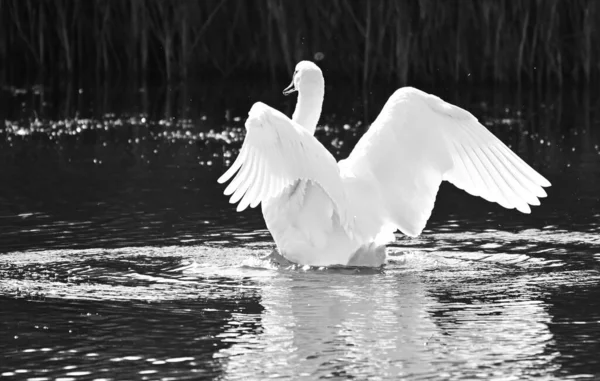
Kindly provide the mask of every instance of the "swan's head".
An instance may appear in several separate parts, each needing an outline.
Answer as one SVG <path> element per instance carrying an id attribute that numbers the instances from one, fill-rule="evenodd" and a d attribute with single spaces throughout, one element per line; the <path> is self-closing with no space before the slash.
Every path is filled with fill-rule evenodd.
<path id="1" fill-rule="evenodd" d="M 302 92 L 304 91 L 308 92 L 314 89 L 324 89 L 324 78 L 321 70 L 317 65 L 310 61 L 301 61 L 296 66 L 292 81 L 292 83 L 282 91 L 284 95 L 289 95 L 296 91 Z"/>

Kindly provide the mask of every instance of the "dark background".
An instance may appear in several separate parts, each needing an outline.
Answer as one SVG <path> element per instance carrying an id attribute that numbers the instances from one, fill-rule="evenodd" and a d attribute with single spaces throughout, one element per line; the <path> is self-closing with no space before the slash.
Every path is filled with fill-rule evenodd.
<path id="1" fill-rule="evenodd" d="M 139 82 L 169 82 L 193 77 L 228 78 L 246 75 L 289 76 L 298 60 L 313 59 L 327 72 L 327 78 L 344 80 L 365 87 L 373 81 L 388 81 L 397 86 L 416 83 L 532 84 L 558 86 L 568 83 L 597 83 L 600 71 L 599 2 L 592 0 L 410 0 L 404 1 L 382 0 L 243 0 L 131 0 L 127 1 L 91 0 L 0 0 L 0 81 L 10 85 L 21 84 L 34 78 L 39 82 L 74 80 L 80 81 Z"/>

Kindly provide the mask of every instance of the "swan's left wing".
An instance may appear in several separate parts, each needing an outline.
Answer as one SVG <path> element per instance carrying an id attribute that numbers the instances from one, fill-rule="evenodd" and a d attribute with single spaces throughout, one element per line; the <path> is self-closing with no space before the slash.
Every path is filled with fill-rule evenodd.
<path id="1" fill-rule="evenodd" d="M 546 195 L 542 187 L 550 186 L 549 182 L 529 166 L 477 121 L 473 115 L 434 96 L 413 88 L 407 87 L 398 90 L 392 95 L 376 120 L 359 142 L 347 160 L 339 164 L 350 174 L 375 186 L 378 191 L 380 206 L 384 212 L 383 225 L 398 228 L 405 234 L 413 236 L 420 234 L 430 216 L 441 180 L 446 180 L 471 194 L 499 204 L 507 208 L 515 208 L 524 213 L 530 213 L 529 205 L 539 205 L 538 198 Z"/>
<path id="2" fill-rule="evenodd" d="M 218 183 L 223 183 L 234 177 L 223 193 L 231 196 L 230 203 L 238 202 L 237 211 L 242 211 L 248 207 L 256 207 L 259 203 L 281 194 L 284 189 L 291 186 L 298 180 L 309 180 L 319 184 L 331 199 L 336 208 L 341 220 L 346 221 L 346 197 L 341 182 L 338 166 L 334 158 L 312 134 L 280 112 L 258 101 L 252 107 L 245 125 L 246 129 L 246 136 L 238 156 L 230 168 L 218 179 Z"/>

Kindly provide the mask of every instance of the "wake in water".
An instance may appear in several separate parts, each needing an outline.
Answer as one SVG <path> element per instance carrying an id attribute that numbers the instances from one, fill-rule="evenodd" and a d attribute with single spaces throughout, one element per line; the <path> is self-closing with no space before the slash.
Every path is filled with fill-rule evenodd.
<path id="1" fill-rule="evenodd" d="M 0 293 L 5 295 L 92 299 L 145 300 L 164 300 L 197 297 L 205 285 L 212 287 L 236 287 L 241 279 L 256 281 L 282 276 L 286 273 L 339 274 L 354 275 L 400 274 L 410 272 L 457 272 L 478 270 L 484 277 L 486 270 L 496 273 L 504 271 L 567 269 L 593 269 L 599 267 L 597 252 L 600 242 L 588 233 L 560 233 L 532 230 L 515 234 L 495 231 L 476 233 L 449 233 L 429 234 L 424 238 L 403 240 L 389 249 L 388 263 L 380 268 L 298 266 L 274 253 L 270 244 L 252 242 L 236 247 L 225 247 L 217 245 L 196 246 L 140 247 L 111 249 L 57 250 L 5 253 L 0 256 Z M 587 250 L 581 251 L 582 242 L 586 244 Z M 567 255 L 571 261 L 565 261 Z"/>

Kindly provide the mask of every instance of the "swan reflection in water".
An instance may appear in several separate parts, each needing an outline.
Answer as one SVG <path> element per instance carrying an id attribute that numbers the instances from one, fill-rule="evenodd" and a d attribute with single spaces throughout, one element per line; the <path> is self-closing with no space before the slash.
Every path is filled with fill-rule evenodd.
<path id="1" fill-rule="evenodd" d="M 394 264 L 386 269 L 352 276 L 337 270 L 294 270 L 260 271 L 258 292 L 264 311 L 258 315 L 234 314 L 221 336 L 232 345 L 214 355 L 220 361 L 227 379 L 262 379 L 269 376 L 316 378 L 321 377 L 379 377 L 386 379 L 415 375 L 434 378 L 444 375 L 479 377 L 517 376 L 552 372 L 552 360 L 556 355 L 546 347 L 554 340 L 547 326 L 551 319 L 535 291 L 526 286 L 532 281 L 531 276 L 503 274 L 498 269 L 438 258 L 423 258 L 423 253 L 405 254 L 403 264 Z M 251 319 L 259 328 L 251 331 L 239 329 Z M 248 271 L 241 271 L 239 276 L 248 277 Z"/>

